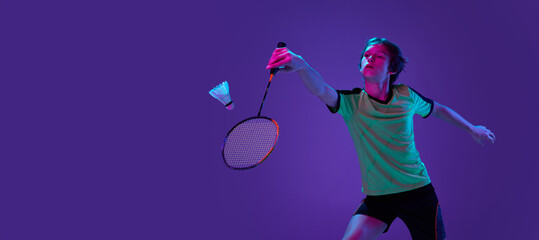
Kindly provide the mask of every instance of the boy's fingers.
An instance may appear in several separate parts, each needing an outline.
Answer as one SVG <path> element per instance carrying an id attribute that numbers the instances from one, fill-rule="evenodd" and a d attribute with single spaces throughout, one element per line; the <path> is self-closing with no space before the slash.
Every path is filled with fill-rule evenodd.
<path id="1" fill-rule="evenodd" d="M 275 50 L 272 55 L 279 55 L 285 52 L 288 52 L 286 48 L 279 48 Z"/>
<path id="2" fill-rule="evenodd" d="M 285 62 L 278 62 L 280 63 L 270 64 L 265 67 L 267 68 L 265 69 L 277 68 L 281 67 L 285 64 L 287 63 Z"/>
<path id="3" fill-rule="evenodd" d="M 288 56 L 285 55 L 283 56 L 272 57 L 269 62 L 267 66 L 266 65 L 266 69 L 275 68 L 275 67 L 279 67 L 289 62 L 290 62 L 291 58 Z"/>
<path id="4" fill-rule="evenodd" d="M 266 68 L 267 69 L 275 68 L 280 67 L 289 62 L 283 61 L 280 62 L 276 63 L 267 65 Z"/>
<path id="5" fill-rule="evenodd" d="M 284 60 L 283 61 L 285 64 L 291 62 L 292 58 L 289 54 L 287 55 L 286 55 Z"/>
<path id="6" fill-rule="evenodd" d="M 272 65 L 279 64 L 279 62 L 283 60 L 285 58 L 273 58 L 268 62 L 268 66 Z"/>
<path id="7" fill-rule="evenodd" d="M 283 66 L 285 64 L 289 63 L 291 60 L 291 56 L 286 47 L 282 48 L 276 48 L 272 54 L 267 66 L 266 65 L 266 69 L 269 69 Z"/>
<path id="8" fill-rule="evenodd" d="M 286 54 L 282 54 L 280 55 L 272 56 L 270 59 L 270 63 L 274 63 L 282 60 L 286 58 L 287 55 Z"/>
<path id="9" fill-rule="evenodd" d="M 279 61 L 285 58 L 290 55 L 288 52 L 283 52 L 283 53 L 272 55 L 271 59 L 270 57 L 270 62 L 274 62 Z"/>

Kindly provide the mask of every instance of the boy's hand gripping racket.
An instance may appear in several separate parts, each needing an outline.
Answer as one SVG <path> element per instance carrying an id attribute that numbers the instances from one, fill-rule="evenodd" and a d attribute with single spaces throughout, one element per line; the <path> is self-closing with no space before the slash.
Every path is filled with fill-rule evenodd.
<path id="1" fill-rule="evenodd" d="M 230 168 L 238 170 L 243 170 L 255 167 L 263 162 L 270 154 L 273 150 L 279 135 L 279 127 L 276 121 L 268 117 L 260 116 L 263 105 L 272 79 L 280 68 L 272 68 L 270 71 L 270 76 L 268 84 L 257 116 L 248 118 L 238 123 L 229 131 L 224 140 L 222 151 L 223 158 L 226 165 Z M 287 47 L 284 42 L 279 42 L 277 46 L 279 48 Z"/>

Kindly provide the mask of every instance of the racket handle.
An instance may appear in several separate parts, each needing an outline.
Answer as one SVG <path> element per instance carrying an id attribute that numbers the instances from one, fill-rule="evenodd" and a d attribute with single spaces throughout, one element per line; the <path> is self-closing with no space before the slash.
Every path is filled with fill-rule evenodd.
<path id="1" fill-rule="evenodd" d="M 279 68 L 272 68 L 270 71 L 270 75 L 276 75 L 276 74 L 279 70 Z M 287 46 L 286 43 L 282 42 L 279 42 L 277 45 L 278 48 L 282 48 Z"/>

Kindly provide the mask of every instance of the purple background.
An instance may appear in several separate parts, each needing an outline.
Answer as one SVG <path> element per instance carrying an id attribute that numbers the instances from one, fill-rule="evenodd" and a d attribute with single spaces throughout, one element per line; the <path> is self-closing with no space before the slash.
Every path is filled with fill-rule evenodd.
<path id="1" fill-rule="evenodd" d="M 410 63 L 397 82 L 410 85 L 424 95 L 455 110 L 474 124 L 488 126 L 497 136 L 496 145 L 481 147 L 465 132 L 432 116 L 426 120 L 416 117 L 415 132 L 417 145 L 440 198 L 448 239 L 539 239 L 538 177 L 537 68 L 539 61 L 537 1 L 325 1 L 260 2 L 256 1 L 64 1 L 6 1 L 2 2 L 3 15 L 2 152 L 2 239 L 340 239 L 352 214 L 362 199 L 359 163 L 347 129 L 340 115 L 332 115 L 320 101 L 306 90 L 295 73 L 277 75 L 268 94 L 263 114 L 273 118 L 280 124 L 281 134 L 274 153 L 260 167 L 247 171 L 233 171 L 224 166 L 220 151 L 224 135 L 238 121 L 256 114 L 267 83 L 266 64 L 278 41 L 285 41 L 293 52 L 302 55 L 336 90 L 364 86 L 357 66 L 364 42 L 371 37 L 386 37 L 400 46 Z M 229 82 L 236 109 L 228 111 L 207 93 L 211 88 L 225 80 Z M 410 239 L 407 229 L 399 219 L 381 239 Z"/>

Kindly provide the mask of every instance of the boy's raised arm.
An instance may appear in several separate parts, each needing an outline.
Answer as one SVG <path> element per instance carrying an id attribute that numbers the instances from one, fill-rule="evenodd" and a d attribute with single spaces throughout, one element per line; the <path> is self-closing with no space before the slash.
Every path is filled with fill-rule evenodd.
<path id="1" fill-rule="evenodd" d="M 279 67 L 284 67 L 281 71 L 290 72 L 297 72 L 303 83 L 311 93 L 319 98 L 327 105 L 331 107 L 337 107 L 338 102 L 338 93 L 324 81 L 320 74 L 310 67 L 300 55 L 295 54 L 286 48 L 277 48 L 273 53 L 266 68 L 269 69 Z"/>

